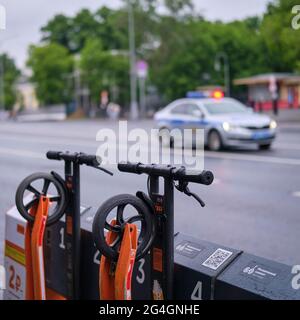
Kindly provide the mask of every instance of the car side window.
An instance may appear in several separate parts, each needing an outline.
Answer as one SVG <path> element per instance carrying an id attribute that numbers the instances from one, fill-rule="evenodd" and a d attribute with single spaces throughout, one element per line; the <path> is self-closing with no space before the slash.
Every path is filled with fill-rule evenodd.
<path id="1" fill-rule="evenodd" d="M 171 110 L 171 112 L 169 113 L 174 114 L 182 114 L 182 115 L 186 114 L 185 105 L 181 104 L 176 106 Z"/>
<path id="2" fill-rule="evenodd" d="M 200 108 L 196 105 L 195 104 L 185 103 L 186 104 L 182 104 L 178 105 L 171 110 L 172 115 L 173 114 L 177 114 L 188 115 L 195 116 L 196 112 L 201 113 L 201 112 Z"/>
<path id="3" fill-rule="evenodd" d="M 201 112 L 200 108 L 196 105 L 192 104 L 188 104 L 187 106 L 186 104 L 186 111 L 188 115 L 195 116 L 197 115 L 198 116 L 203 113 Z"/>

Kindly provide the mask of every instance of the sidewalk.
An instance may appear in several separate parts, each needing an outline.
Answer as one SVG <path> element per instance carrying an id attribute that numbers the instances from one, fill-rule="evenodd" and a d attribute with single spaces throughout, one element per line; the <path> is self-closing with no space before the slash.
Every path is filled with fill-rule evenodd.
<path id="1" fill-rule="evenodd" d="M 61 121 L 66 120 L 66 113 L 65 106 L 63 105 L 57 105 L 59 106 L 44 107 L 34 110 L 25 110 L 17 114 L 16 119 L 19 122 L 32 122 L 57 121 Z"/>

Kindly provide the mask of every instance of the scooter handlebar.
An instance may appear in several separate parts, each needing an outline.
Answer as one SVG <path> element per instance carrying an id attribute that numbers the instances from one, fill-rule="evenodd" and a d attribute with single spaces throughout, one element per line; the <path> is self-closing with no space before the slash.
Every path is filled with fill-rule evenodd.
<path id="1" fill-rule="evenodd" d="M 154 165 L 155 164 L 150 165 L 146 165 L 139 163 L 122 162 L 118 164 L 119 171 L 124 172 L 130 173 L 139 174 L 145 173 L 149 175 L 165 177 L 166 178 L 170 178 L 174 180 L 179 181 L 191 182 L 206 185 L 211 185 L 215 177 L 211 171 L 206 171 L 198 172 L 186 170 L 186 167 L 180 167 L 178 168 L 170 166 Z"/>
<path id="2" fill-rule="evenodd" d="M 89 166 L 97 167 L 101 164 L 100 163 L 95 155 L 90 155 L 83 153 L 72 153 L 68 152 L 52 151 L 48 151 L 46 155 L 47 158 L 51 160 L 62 160 L 76 162 L 80 164 L 85 164 Z"/>

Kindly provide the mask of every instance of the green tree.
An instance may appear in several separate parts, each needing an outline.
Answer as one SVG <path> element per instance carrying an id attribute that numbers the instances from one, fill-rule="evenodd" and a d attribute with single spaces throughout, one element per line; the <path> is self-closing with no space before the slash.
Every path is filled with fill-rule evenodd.
<path id="1" fill-rule="evenodd" d="M 127 49 L 128 41 L 127 20 L 127 12 L 121 9 L 117 10 L 110 9 L 106 7 L 103 7 L 95 12 L 94 17 L 98 24 L 97 29 L 97 38 L 101 40 L 102 44 L 104 50 L 123 50 Z"/>
<path id="2" fill-rule="evenodd" d="M 128 101 L 129 85 L 129 72 L 128 57 L 123 55 L 113 54 L 109 51 L 103 50 L 103 46 L 100 40 L 96 39 L 92 39 L 87 41 L 85 46 L 81 53 L 80 67 L 82 71 L 83 80 L 89 89 L 91 94 L 91 97 L 94 103 L 98 104 L 100 99 L 100 93 L 102 90 L 106 90 L 110 92 L 110 97 L 112 100 L 115 90 L 118 93 L 115 98 L 115 102 L 117 102 L 124 106 Z"/>
<path id="3" fill-rule="evenodd" d="M 253 17 L 227 23 L 207 21 L 194 10 L 192 0 L 131 0 L 135 21 L 135 33 L 137 59 L 146 59 L 150 65 L 150 76 L 148 83 L 153 84 L 158 88 L 160 93 L 169 100 L 185 95 L 186 91 L 193 90 L 199 85 L 214 84 L 223 84 L 223 72 L 215 72 L 214 67 L 215 58 L 218 52 L 226 52 L 229 58 L 231 79 L 252 75 L 258 73 L 277 71 L 289 71 L 300 70 L 300 45 L 298 41 L 300 30 L 292 30 L 291 23 L 293 16 L 291 10 L 298 0 L 274 0 L 269 5 L 263 17 Z M 73 17 L 58 15 L 42 28 L 43 40 L 49 44 L 58 44 L 66 48 L 70 54 L 81 53 L 81 59 L 80 66 L 83 72 L 84 81 L 91 90 L 93 101 L 99 101 L 99 92 L 104 89 L 110 89 L 118 86 L 120 93 L 118 100 L 123 103 L 128 100 L 128 30 L 128 0 L 123 0 L 123 5 L 116 10 L 103 7 L 94 12 L 85 9 L 80 11 Z M 163 15 L 157 8 L 162 5 L 167 9 Z M 236 92 L 240 88 L 233 87 L 231 91 Z M 210 78 L 204 77 L 208 73 Z"/>
<path id="4" fill-rule="evenodd" d="M 200 18 L 196 18 L 187 19 L 184 23 L 175 20 L 169 16 L 163 18 L 162 27 L 164 31 L 161 35 L 160 48 L 153 54 L 151 62 L 151 79 L 167 97 L 167 99 L 173 99 L 184 95 L 188 90 L 194 90 L 198 85 L 217 84 L 223 84 L 223 72 L 216 72 L 214 69 L 215 58 L 218 52 L 226 52 L 230 61 L 230 66 L 231 78 L 247 76 L 261 72 L 268 71 L 263 54 L 263 44 L 260 35 L 255 31 L 258 26 L 258 22 L 253 23 L 256 19 L 244 21 L 237 21 L 227 24 L 219 22 L 214 23 L 206 21 Z M 210 75 L 210 80 L 204 77 L 205 73 Z"/>
<path id="5" fill-rule="evenodd" d="M 67 48 L 72 53 L 78 53 L 84 48 L 86 40 L 93 38 L 100 38 L 105 49 L 124 49 L 127 44 L 127 24 L 124 24 L 127 16 L 125 11 L 121 10 L 113 10 L 106 7 L 102 7 L 94 13 L 84 8 L 73 17 L 68 17 L 64 15 L 57 15 L 52 19 L 41 29 L 42 35 L 42 41 L 49 43 L 57 43 Z"/>
<path id="6" fill-rule="evenodd" d="M 93 14 L 87 9 L 82 9 L 72 20 L 72 32 L 70 35 L 70 40 L 71 48 L 73 52 L 80 52 L 80 51 L 84 46 L 86 41 L 90 38 L 97 37 L 98 25 L 97 21 L 95 19 Z"/>
<path id="7" fill-rule="evenodd" d="M 191 0 L 164 0 L 165 5 L 166 7 L 170 12 L 172 16 L 179 17 L 184 13 L 189 12 L 187 13 L 192 13 L 192 11 L 194 8 L 193 1 Z"/>
<path id="8" fill-rule="evenodd" d="M 73 68 L 73 57 L 68 53 L 67 49 L 58 44 L 52 43 L 44 46 L 31 46 L 29 50 L 29 59 L 27 63 L 32 70 L 33 71 L 32 80 L 36 85 L 37 89 L 37 96 L 40 102 L 46 105 L 68 102 L 70 99 L 70 93 L 68 85 L 70 83 L 69 78 Z"/>
<path id="9" fill-rule="evenodd" d="M 72 51 L 71 36 L 73 32 L 73 23 L 71 18 L 65 16 L 65 15 L 60 14 L 55 16 L 54 17 L 54 18 L 49 21 L 45 26 L 41 28 L 42 36 L 42 40 L 43 42 L 52 43 L 56 43 L 61 45 L 67 48 L 71 51 Z"/>
<path id="10" fill-rule="evenodd" d="M 300 60 L 300 45 L 299 40 L 300 34 L 300 30 L 294 30 L 291 25 L 293 17 L 292 8 L 300 2 L 296 0 L 277 0 L 269 4 L 266 14 L 264 16 L 261 28 L 261 33 L 264 41 L 265 47 L 261 53 L 266 56 L 268 65 L 273 71 L 282 72 L 291 72 L 295 70 Z"/>
<path id="11" fill-rule="evenodd" d="M 20 72 L 16 66 L 14 60 L 11 58 L 6 54 L 2 54 L 1 56 L 0 54 L 0 64 L 3 68 L 4 98 L 4 105 L 6 110 L 11 110 L 13 107 L 16 101 L 17 96 L 15 86 L 17 80 L 20 74 Z"/>
<path id="12" fill-rule="evenodd" d="M 51 20 L 43 27 L 41 28 L 42 36 L 42 40 L 51 43 L 57 43 L 67 48 L 70 52 L 75 53 L 79 52 L 84 46 L 85 42 L 87 38 L 97 36 L 97 30 L 98 24 L 93 15 L 88 9 L 84 9 L 79 12 L 73 17 L 68 17 L 63 14 L 57 15 Z"/>

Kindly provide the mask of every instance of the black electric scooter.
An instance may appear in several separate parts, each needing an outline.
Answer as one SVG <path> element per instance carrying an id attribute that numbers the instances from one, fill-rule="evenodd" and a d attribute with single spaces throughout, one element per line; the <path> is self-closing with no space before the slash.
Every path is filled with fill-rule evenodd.
<path id="1" fill-rule="evenodd" d="M 204 207 L 204 202 L 195 194 L 191 192 L 188 187 L 189 182 L 206 185 L 210 185 L 214 179 L 213 174 L 209 171 L 195 172 L 191 172 L 182 167 L 177 168 L 170 165 L 166 166 L 160 165 L 146 165 L 139 163 L 119 163 L 118 168 L 122 172 L 140 174 L 144 173 L 148 175 L 148 195 L 142 192 L 137 192 L 136 196 L 125 194 L 113 197 L 104 202 L 97 212 L 93 222 L 93 235 L 95 244 L 99 251 L 106 257 L 116 262 L 118 258 L 120 245 L 124 228 L 127 223 L 140 222 L 140 229 L 136 260 L 137 261 L 150 252 L 151 260 L 151 295 L 154 300 L 169 300 L 173 299 L 174 266 L 174 187 L 188 196 L 192 196 Z M 116 233 L 116 240 L 110 247 L 105 240 L 106 231 L 112 231 Z M 132 206 L 138 214 L 127 218 L 124 217 L 124 211 L 126 206 Z M 111 225 L 107 218 L 114 209 L 116 209 L 115 225 Z M 164 181 L 164 195 L 159 195 L 159 180 L 160 176 Z"/>

